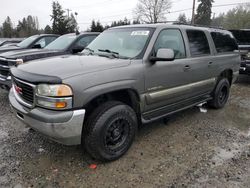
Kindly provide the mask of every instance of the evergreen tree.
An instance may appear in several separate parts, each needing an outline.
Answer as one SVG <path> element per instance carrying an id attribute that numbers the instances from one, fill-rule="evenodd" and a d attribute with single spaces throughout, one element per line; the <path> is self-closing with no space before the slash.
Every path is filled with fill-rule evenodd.
<path id="1" fill-rule="evenodd" d="M 185 13 L 181 14 L 180 14 L 177 20 L 179 23 L 186 24 L 188 23 L 187 18 L 185 14 Z"/>
<path id="2" fill-rule="evenodd" d="M 201 3 L 199 4 L 197 9 L 197 13 L 195 17 L 195 24 L 197 24 L 209 26 L 211 23 L 212 6 L 212 3 L 215 1 L 213 0 L 199 0 L 197 1 Z"/>
<path id="3" fill-rule="evenodd" d="M 100 22 L 100 21 L 95 22 L 95 20 L 92 20 L 91 26 L 90 27 L 90 31 L 93 32 L 103 32 L 104 30 L 104 28 Z"/>
<path id="4" fill-rule="evenodd" d="M 71 14 L 69 18 L 67 20 L 67 32 L 72 33 L 72 32 L 76 32 L 77 28 L 77 22 L 73 14 Z"/>
<path id="5" fill-rule="evenodd" d="M 52 33 L 52 29 L 49 25 L 45 25 L 47 26 L 44 28 L 44 33 L 47 34 L 52 34 L 53 32 Z"/>
<path id="6" fill-rule="evenodd" d="M 22 21 L 18 21 L 17 30 L 16 28 L 17 36 L 20 37 L 26 37 L 40 33 L 39 32 L 39 27 L 38 18 L 36 17 L 34 17 L 30 15 L 26 18 L 23 18 Z"/>
<path id="7" fill-rule="evenodd" d="M 8 16 L 2 25 L 2 29 L 3 37 L 7 38 L 11 38 L 13 35 L 13 25 L 9 16 Z"/>
<path id="8" fill-rule="evenodd" d="M 66 33 L 68 32 L 67 25 L 68 24 L 65 14 L 64 16 L 65 11 L 63 10 L 61 5 L 57 2 L 54 1 L 52 4 L 52 12 L 51 19 L 53 23 L 52 24 L 52 29 L 53 33 L 57 34 L 61 34 L 61 35 Z"/>

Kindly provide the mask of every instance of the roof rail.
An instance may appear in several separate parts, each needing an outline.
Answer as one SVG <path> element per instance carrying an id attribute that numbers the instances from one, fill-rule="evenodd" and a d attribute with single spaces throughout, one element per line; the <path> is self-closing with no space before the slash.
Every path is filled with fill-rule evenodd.
<path id="1" fill-rule="evenodd" d="M 225 29 L 221 26 L 216 27 L 218 26 L 210 26 L 198 24 L 185 23 L 179 22 L 177 22 L 172 24 L 182 25 L 186 25 L 200 27 L 204 27 L 208 28 L 219 29 L 223 30 Z"/>
<path id="2" fill-rule="evenodd" d="M 162 22 L 150 23 L 147 24 L 153 24 L 164 23 L 168 24 L 167 23 L 175 25 L 185 25 L 190 26 L 203 27 L 217 29 L 226 30 L 221 26 L 210 26 L 198 24 L 185 23 L 177 21 L 160 21 Z"/>

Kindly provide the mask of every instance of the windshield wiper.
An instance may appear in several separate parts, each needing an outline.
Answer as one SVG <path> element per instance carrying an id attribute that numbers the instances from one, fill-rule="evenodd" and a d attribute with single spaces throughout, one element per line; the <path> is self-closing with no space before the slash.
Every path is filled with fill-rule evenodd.
<path id="1" fill-rule="evenodd" d="M 91 49 L 87 47 L 85 49 L 92 53 L 94 53 L 94 50 Z"/>
<path id="2" fill-rule="evenodd" d="M 97 50 L 101 52 L 105 52 L 111 54 L 113 54 L 111 55 L 115 58 L 119 58 L 120 57 L 118 52 L 112 51 L 108 49 L 99 49 Z"/>

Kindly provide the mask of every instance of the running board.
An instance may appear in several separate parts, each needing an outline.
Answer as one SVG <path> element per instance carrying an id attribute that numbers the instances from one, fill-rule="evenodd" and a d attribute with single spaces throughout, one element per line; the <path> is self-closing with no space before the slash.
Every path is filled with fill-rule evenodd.
<path id="1" fill-rule="evenodd" d="M 198 105 L 202 103 L 204 103 L 212 99 L 211 95 L 210 97 L 208 97 L 204 99 L 193 103 L 182 108 L 180 108 L 176 110 L 170 111 L 172 112 L 167 112 L 166 114 L 151 118 L 150 115 L 150 111 L 147 116 L 147 114 L 141 116 L 142 123 L 145 124 L 150 123 L 152 122 L 163 118 L 176 113 L 190 108 Z M 170 106 L 165 106 L 167 107 L 163 107 L 163 108 L 167 108 Z"/>

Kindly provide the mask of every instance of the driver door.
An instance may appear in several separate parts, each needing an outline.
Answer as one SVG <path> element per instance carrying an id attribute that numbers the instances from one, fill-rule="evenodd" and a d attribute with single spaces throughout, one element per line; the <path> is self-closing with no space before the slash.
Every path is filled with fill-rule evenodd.
<path id="1" fill-rule="evenodd" d="M 189 71 L 189 67 L 186 56 L 186 51 L 182 34 L 179 29 L 163 29 L 160 33 L 155 44 L 153 49 L 153 53 L 156 54 L 158 49 L 162 48 L 173 49 L 175 54 L 175 61 L 158 61 L 153 64 L 148 61 L 145 65 L 145 86 L 146 92 L 145 96 L 146 100 L 145 111 L 155 110 L 161 107 L 166 106 L 173 104 L 178 103 L 192 96 L 189 89 L 188 84 L 192 83 L 191 77 Z"/>

